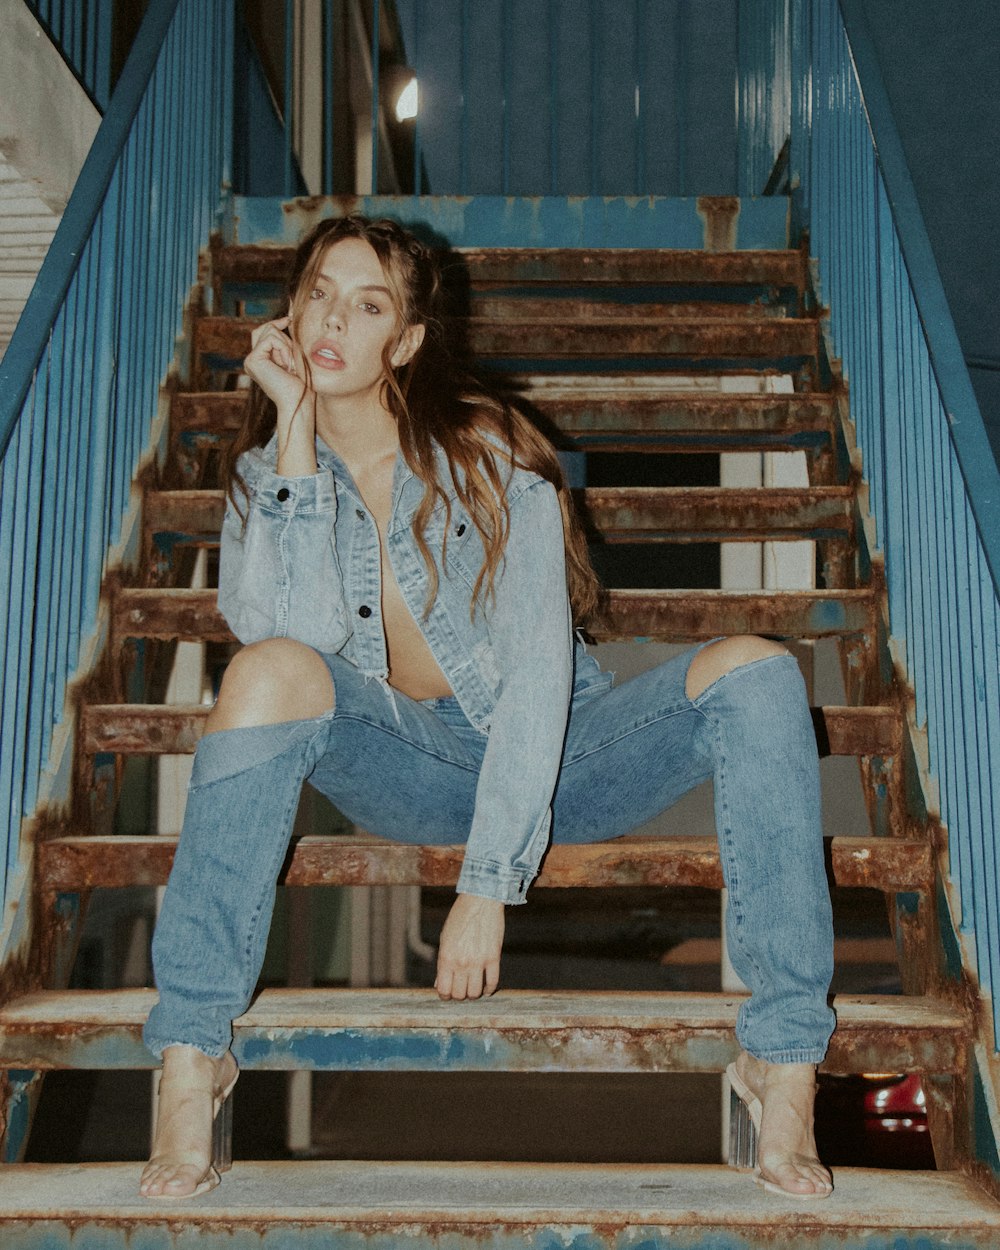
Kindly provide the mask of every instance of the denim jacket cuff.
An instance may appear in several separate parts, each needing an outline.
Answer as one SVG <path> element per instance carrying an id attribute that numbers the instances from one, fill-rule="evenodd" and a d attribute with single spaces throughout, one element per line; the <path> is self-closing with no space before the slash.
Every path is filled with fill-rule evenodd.
<path id="1" fill-rule="evenodd" d="M 509 905 L 526 903 L 526 892 L 535 874 L 527 870 L 510 869 L 489 861 L 465 857 L 456 888 L 458 892 L 496 900 Z"/>
<path id="2" fill-rule="evenodd" d="M 284 477 L 264 466 L 256 466 L 254 471 L 247 478 L 255 503 L 268 512 L 275 514 L 315 513 L 313 514 L 336 513 L 336 498 L 333 477 L 329 471 L 321 468 L 316 474 L 297 477 Z"/>

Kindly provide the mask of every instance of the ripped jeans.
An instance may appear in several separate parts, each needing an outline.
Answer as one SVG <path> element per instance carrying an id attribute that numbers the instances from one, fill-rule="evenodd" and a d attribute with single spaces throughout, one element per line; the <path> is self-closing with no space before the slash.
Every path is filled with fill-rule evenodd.
<path id="1" fill-rule="evenodd" d="M 801 675 L 790 654 L 765 657 L 726 673 L 691 701 L 684 690 L 693 649 L 616 687 L 583 683 L 574 694 L 561 770 L 553 802 L 553 842 L 592 843 L 621 836 L 666 809 L 701 781 L 713 777 L 720 856 L 728 892 L 727 937 L 732 964 L 752 993 L 739 1010 L 736 1038 L 748 1052 L 768 1062 L 820 1062 L 835 1024 L 827 999 L 833 964 L 832 917 L 824 863 L 815 739 Z M 189 1044 L 216 1058 L 231 1044 L 233 1019 L 247 1010 L 262 965 L 278 874 L 286 854 L 302 783 L 306 778 L 352 822 L 392 840 L 426 845 L 463 843 L 470 826 L 485 737 L 467 721 L 454 697 L 417 702 L 395 692 L 398 720 L 386 692 L 338 656 L 324 656 L 334 681 L 336 709 L 320 718 L 218 732 L 204 737 L 197 749 L 182 833 L 152 947 L 159 998 L 145 1027 L 145 1043 L 156 1055 L 172 1044 Z"/>

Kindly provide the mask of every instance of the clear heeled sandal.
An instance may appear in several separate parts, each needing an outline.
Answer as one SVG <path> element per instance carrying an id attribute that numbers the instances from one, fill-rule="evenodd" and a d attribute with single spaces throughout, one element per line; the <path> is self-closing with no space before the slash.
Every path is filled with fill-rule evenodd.
<path id="1" fill-rule="evenodd" d="M 752 1170 L 753 1180 L 767 1192 L 783 1197 L 806 1200 L 829 1198 L 831 1190 L 804 1192 L 786 1189 L 763 1177 L 758 1164 L 758 1143 L 762 1114 L 762 1106 L 759 1099 L 740 1077 L 734 1064 L 730 1064 L 725 1071 L 730 1085 L 729 1146 L 728 1161 L 730 1167 Z"/>
<path id="2" fill-rule="evenodd" d="M 202 1178 L 190 1193 L 180 1194 L 165 1192 L 143 1195 L 153 1201 L 171 1201 L 190 1200 L 209 1192 L 220 1184 L 222 1173 L 232 1170 L 233 1091 L 239 1075 L 238 1069 L 230 1083 L 213 1101 L 212 1150 L 210 1163 Z M 194 1165 L 181 1163 L 179 1167 L 189 1167 Z"/>

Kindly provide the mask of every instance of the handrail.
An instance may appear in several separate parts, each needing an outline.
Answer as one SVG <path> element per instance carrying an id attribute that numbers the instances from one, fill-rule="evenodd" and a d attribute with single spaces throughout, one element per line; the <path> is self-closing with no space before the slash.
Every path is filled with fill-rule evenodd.
<path id="1" fill-rule="evenodd" d="M 771 95 L 781 103 L 780 123 L 790 135 L 793 220 L 808 233 L 833 351 L 842 360 L 877 544 L 884 554 L 890 647 L 914 694 L 912 717 L 927 805 L 945 826 L 954 925 L 968 943 L 969 968 L 992 1001 L 994 1036 L 1000 1047 L 1000 858 L 994 835 L 1000 821 L 1000 479 L 923 221 L 860 0 L 804 0 L 800 3 L 741 0 L 740 19 L 752 28 L 740 43 L 752 59 L 740 69 L 756 82 L 788 77 Z M 750 113 L 740 120 L 748 128 L 740 140 L 747 177 L 758 177 L 769 147 L 772 117 Z M 760 189 L 744 182 L 744 194 Z"/>
<path id="2" fill-rule="evenodd" d="M 197 279 L 199 253 L 218 221 L 223 185 L 228 182 L 232 137 L 233 0 L 160 0 L 151 4 L 4 359 L 0 365 L 0 664 L 0 840 L 0 889 L 4 904 L 11 900 L 13 874 L 21 865 L 21 818 L 35 809 L 55 729 L 63 713 L 68 681 L 80 661 L 81 642 L 93 636 L 105 563 L 118 540 L 133 478 L 157 414 L 160 389 L 174 356 L 186 298 Z M 70 797 L 57 787 L 48 796 L 59 804 Z"/>
<path id="3" fill-rule="evenodd" d="M 916 194 L 864 12 L 863 0 L 839 0 L 864 106 L 935 373 L 948 417 L 948 426 L 995 588 L 1000 594 L 1000 470 L 993 455 Z"/>

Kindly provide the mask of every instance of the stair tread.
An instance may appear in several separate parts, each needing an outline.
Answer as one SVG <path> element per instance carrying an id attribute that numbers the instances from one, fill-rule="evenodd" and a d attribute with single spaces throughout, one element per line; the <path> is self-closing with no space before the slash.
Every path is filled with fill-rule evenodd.
<path id="1" fill-rule="evenodd" d="M 247 1013 L 234 1022 L 233 1050 L 241 1068 L 271 1070 L 642 1072 L 720 1072 L 739 1054 L 734 1028 L 742 994 L 663 991 L 555 991 L 503 990 L 487 1000 L 442 1003 L 430 989 L 349 989 L 322 987 L 262 990 Z M 157 996 L 153 989 L 42 991 L 13 999 L 0 1010 L 0 1067 L 23 1069 L 140 1069 L 156 1066 L 142 1041 L 141 1028 Z M 891 995 L 835 995 L 832 1002 L 839 1020 L 822 1067 L 825 1072 L 958 1072 L 963 1067 L 969 1022 L 964 1012 L 939 999 Z"/>
<path id="2" fill-rule="evenodd" d="M 578 1026 L 598 1028 L 641 1027 L 662 1028 L 732 1025 L 743 994 L 719 992 L 650 991 L 504 990 L 481 1000 L 444 1002 L 424 988 L 281 988 L 263 989 L 250 1008 L 235 1024 L 234 1029 L 333 1027 L 358 1028 L 526 1028 L 549 1029 Z M 122 1026 L 141 1025 L 157 997 L 154 988 L 96 990 L 42 990 L 12 998 L 0 1010 L 0 1031 L 6 1034 L 19 1028 L 35 1031 L 69 1029 L 79 1025 Z M 869 995 L 834 995 L 839 1031 L 882 1024 L 892 1028 L 916 1030 L 961 1029 L 967 1025 L 967 1014 L 948 1001 L 929 996 Z"/>
<path id="3" fill-rule="evenodd" d="M 708 359 L 746 358 L 750 360 L 810 356 L 818 352 L 818 322 L 814 319 L 768 318 L 755 319 L 605 318 L 582 317 L 577 319 L 493 320 L 471 319 L 466 323 L 470 345 L 479 356 L 523 358 L 581 356 L 632 361 L 644 356 Z M 250 349 L 251 332 L 263 320 L 230 316 L 202 316 L 194 322 L 193 337 L 195 355 L 215 360 L 211 366 L 233 371 Z"/>
<path id="4" fill-rule="evenodd" d="M 714 252 L 692 249 L 596 248 L 487 248 L 457 247 L 451 253 L 459 267 L 466 269 L 472 286 L 577 283 L 639 284 L 702 283 L 709 285 L 773 285 L 805 286 L 806 264 L 804 253 L 789 249 L 750 249 L 742 251 Z M 254 281 L 285 282 L 295 256 L 293 247 L 263 244 L 236 244 L 217 249 L 212 256 L 213 274 L 223 281 Z"/>
<path id="5" fill-rule="evenodd" d="M 84 704 L 81 713 L 81 748 L 91 754 L 102 751 L 142 754 L 177 754 L 193 752 L 211 707 L 203 704 Z M 812 710 L 821 755 L 890 755 L 899 752 L 901 737 L 900 714 L 892 707 L 878 706 L 842 707 L 827 705 Z M 193 629 L 188 632 L 177 625 L 176 633 L 192 637 L 203 636 Z M 159 632 L 150 631 L 150 636 L 177 636 L 165 629 Z"/>
<path id="6" fill-rule="evenodd" d="M 710 836 L 630 837 L 579 846 L 558 845 L 549 849 L 535 887 L 695 885 L 720 889 L 722 877 L 717 838 Z M 291 857 L 281 881 L 287 885 L 331 884 L 354 885 L 455 885 L 465 850 L 460 846 L 422 846 L 391 842 L 371 835 L 355 833 L 329 836 L 310 835 L 293 840 Z M 170 835 L 105 835 L 48 839 L 39 845 L 40 879 L 50 891 L 166 883 L 178 838 Z M 894 838 L 833 836 L 828 839 L 835 883 L 897 891 L 927 888 L 933 877 L 932 848 L 926 840 Z"/>
<path id="7" fill-rule="evenodd" d="M 794 539 L 849 533 L 853 499 L 852 487 L 824 486 L 735 488 L 731 487 L 624 486 L 588 487 L 573 492 L 590 527 L 612 541 L 717 536 L 729 541 L 756 539 L 764 532 L 773 537 Z M 153 533 L 173 533 L 203 540 L 217 540 L 222 524 L 225 492 L 219 488 L 146 492 L 144 517 L 146 529 Z"/>
<path id="8" fill-rule="evenodd" d="M 747 1173 L 721 1165 L 449 1163 L 293 1160 L 289 1161 L 236 1161 L 219 1188 L 196 1199 L 156 1203 L 141 1199 L 137 1192 L 138 1163 L 7 1165 L 0 1172 L 0 1221 L 48 1219 L 126 1221 L 132 1226 L 164 1224 L 286 1224 L 362 1225 L 366 1234 L 410 1226 L 433 1225 L 437 1228 L 502 1225 L 505 1230 L 554 1225 L 600 1226 L 607 1231 L 645 1226 L 762 1229 L 781 1239 L 783 1229 L 797 1238 L 807 1229 L 827 1230 L 840 1241 L 844 1230 L 953 1230 L 985 1238 L 965 1245 L 994 1245 L 1000 1222 L 1000 1205 L 971 1179 L 959 1173 L 836 1168 L 834 1193 L 829 1200 L 811 1203 L 779 1198 L 752 1184 Z"/>
<path id="9" fill-rule="evenodd" d="M 608 592 L 606 621 L 591 631 L 601 641 L 643 637 L 666 641 L 693 641 L 725 634 L 762 634 L 778 637 L 806 638 L 838 636 L 868 631 L 873 625 L 876 606 L 875 594 L 869 589 L 744 591 L 691 589 L 638 590 L 627 589 Z M 225 641 L 233 637 L 217 606 L 215 589 L 129 588 L 116 593 L 114 612 L 115 627 L 120 637 L 200 638 Z"/>

